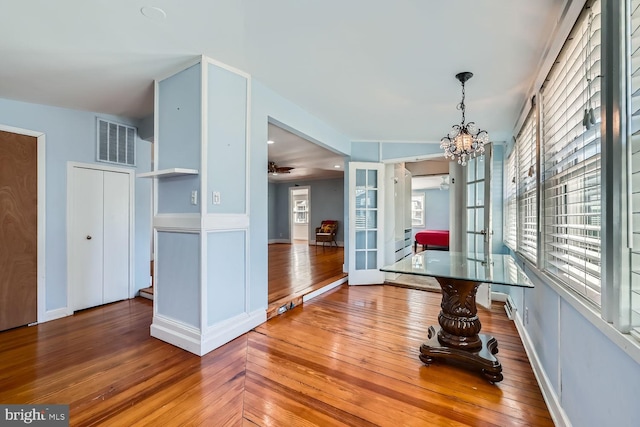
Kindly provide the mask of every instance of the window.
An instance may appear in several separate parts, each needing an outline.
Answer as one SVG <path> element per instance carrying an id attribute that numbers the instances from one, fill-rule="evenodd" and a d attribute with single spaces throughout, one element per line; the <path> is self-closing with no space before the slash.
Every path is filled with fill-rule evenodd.
<path id="1" fill-rule="evenodd" d="M 630 304 L 631 308 L 630 319 L 631 326 L 636 328 L 631 331 L 633 335 L 640 339 L 640 0 L 634 0 L 630 2 L 629 19 L 630 27 L 627 31 L 629 59 L 629 74 L 628 78 L 630 98 L 629 102 L 628 139 L 628 154 L 630 167 L 628 172 L 627 181 L 631 195 L 629 199 L 630 221 L 629 225 L 631 232 L 629 244 L 631 251 L 631 273 L 630 283 L 631 291 Z"/>
<path id="2" fill-rule="evenodd" d="M 516 173 L 517 197 L 517 221 L 519 225 L 517 229 L 517 250 L 525 257 L 535 264 L 537 260 L 538 223 L 537 218 L 537 175 L 536 171 L 537 123 L 537 115 L 534 107 L 524 122 L 516 141 L 516 148 L 518 157 Z"/>
<path id="3" fill-rule="evenodd" d="M 413 195 L 412 198 L 411 211 L 412 227 L 425 227 L 424 210 L 425 197 L 424 193 L 419 195 Z"/>
<path id="4" fill-rule="evenodd" d="M 516 151 L 514 146 L 506 161 L 506 171 L 504 185 L 504 205 L 505 209 L 504 220 L 504 238 L 505 244 L 513 250 L 517 250 L 516 241 L 517 220 L 516 215 L 517 211 L 516 188 Z"/>
<path id="5" fill-rule="evenodd" d="M 543 270 L 591 302 L 599 306 L 601 302 L 601 259 L 600 172 L 601 168 L 600 111 L 600 1 L 596 1 L 583 11 L 550 72 L 542 90 L 541 143 L 541 173 L 543 213 Z"/>

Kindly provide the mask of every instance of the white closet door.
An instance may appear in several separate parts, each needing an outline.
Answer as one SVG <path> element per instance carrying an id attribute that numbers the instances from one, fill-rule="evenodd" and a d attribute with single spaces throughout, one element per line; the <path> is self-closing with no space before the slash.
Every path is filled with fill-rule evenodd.
<path id="1" fill-rule="evenodd" d="M 72 257 L 71 261 L 70 278 L 72 284 L 73 310 L 79 310 L 103 304 L 103 171 L 74 167 L 73 170 L 72 205 L 71 220 L 69 225 L 72 229 L 71 237 Z"/>
<path id="2" fill-rule="evenodd" d="M 104 171 L 104 251 L 103 296 L 103 303 L 108 303 L 128 298 L 129 272 L 129 218 L 130 205 L 129 184 L 129 174 Z"/>

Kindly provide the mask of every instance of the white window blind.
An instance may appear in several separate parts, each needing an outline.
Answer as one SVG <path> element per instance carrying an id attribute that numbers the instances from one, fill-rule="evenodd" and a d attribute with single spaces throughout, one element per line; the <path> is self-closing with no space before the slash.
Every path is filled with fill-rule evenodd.
<path id="1" fill-rule="evenodd" d="M 630 69 L 630 88 L 631 98 L 629 104 L 630 110 L 629 127 L 630 135 L 629 139 L 630 159 L 631 166 L 628 182 L 632 196 L 629 201 L 631 212 L 631 229 L 632 233 L 631 244 L 631 325 L 635 327 L 640 327 L 640 0 L 631 0 L 630 5 L 630 27 L 628 33 L 629 37 Z"/>
<path id="2" fill-rule="evenodd" d="M 505 209 L 504 214 L 504 238 L 505 244 L 515 251 L 517 249 L 516 242 L 517 216 L 516 185 L 516 148 L 514 148 L 506 159 L 506 167 L 505 180 L 503 188 Z"/>
<path id="3" fill-rule="evenodd" d="M 601 300 L 601 215 L 600 106 L 600 1 L 589 2 L 578 20 L 548 76 L 542 91 L 542 159 L 544 258 L 544 270 L 564 284 L 598 306 Z M 595 124 L 585 123 L 585 114 L 592 110 Z"/>
<path id="4" fill-rule="evenodd" d="M 517 251 L 535 264 L 537 260 L 537 193 L 536 151 L 537 143 L 537 115 L 534 107 L 527 117 L 516 140 L 516 150 L 518 155 L 516 176 L 517 190 L 517 215 L 518 219 L 517 236 Z"/>

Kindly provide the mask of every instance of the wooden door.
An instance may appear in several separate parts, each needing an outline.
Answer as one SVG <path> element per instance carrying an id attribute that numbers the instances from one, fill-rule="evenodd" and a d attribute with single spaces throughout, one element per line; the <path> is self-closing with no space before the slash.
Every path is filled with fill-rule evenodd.
<path id="1" fill-rule="evenodd" d="M 37 138 L 23 135 L 0 131 L 0 331 L 36 322 L 37 318 Z"/>

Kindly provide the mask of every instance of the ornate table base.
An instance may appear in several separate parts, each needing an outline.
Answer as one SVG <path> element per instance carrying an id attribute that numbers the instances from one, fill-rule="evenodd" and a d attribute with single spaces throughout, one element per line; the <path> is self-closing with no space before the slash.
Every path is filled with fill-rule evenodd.
<path id="1" fill-rule="evenodd" d="M 481 283 L 473 281 L 436 277 L 442 289 L 441 311 L 438 318 L 440 327 L 437 331 L 433 326 L 429 328 L 428 336 L 429 340 L 420 346 L 420 360 L 427 365 L 432 363 L 436 359 L 451 359 L 472 367 L 481 369 L 484 376 L 492 382 L 498 382 L 503 379 L 502 366 L 494 355 L 498 353 L 497 341 L 494 337 L 484 334 L 479 334 L 481 325 L 477 315 L 476 300 L 476 292 Z"/>

